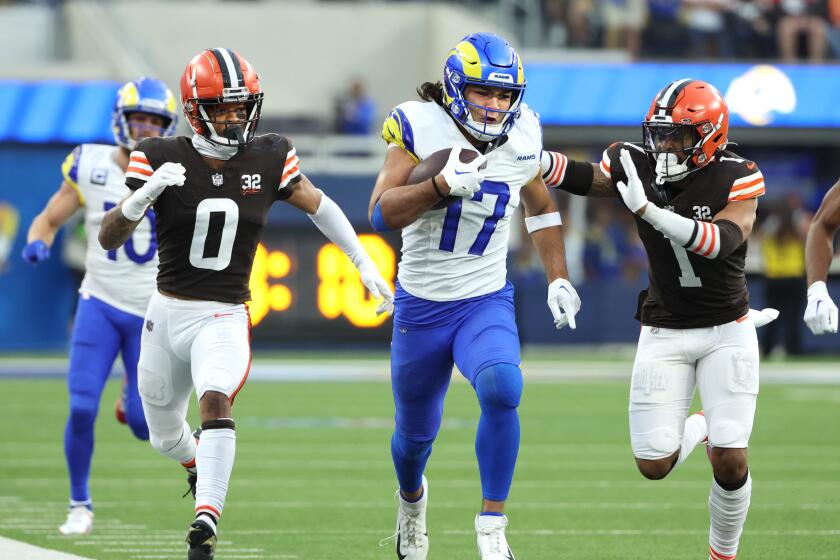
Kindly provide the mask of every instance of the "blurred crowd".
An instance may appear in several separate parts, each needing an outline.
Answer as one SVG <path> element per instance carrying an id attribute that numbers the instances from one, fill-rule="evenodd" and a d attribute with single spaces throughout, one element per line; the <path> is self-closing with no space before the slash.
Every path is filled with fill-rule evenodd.
<path id="1" fill-rule="evenodd" d="M 545 46 L 624 49 L 635 58 L 756 59 L 769 59 L 822 61 L 829 58 L 840 59 L 840 0 L 543 0 Z"/>

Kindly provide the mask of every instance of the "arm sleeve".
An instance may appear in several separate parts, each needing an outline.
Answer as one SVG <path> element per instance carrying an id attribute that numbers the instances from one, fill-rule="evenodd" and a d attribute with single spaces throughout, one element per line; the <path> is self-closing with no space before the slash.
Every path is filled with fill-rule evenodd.
<path id="1" fill-rule="evenodd" d="M 338 246 L 350 259 L 357 268 L 361 262 L 368 257 L 352 226 L 346 216 L 338 205 L 322 191 L 320 205 L 314 214 L 307 214 L 317 228 L 332 242 Z"/>
<path id="2" fill-rule="evenodd" d="M 541 169 L 543 179 L 547 186 L 563 190 L 575 195 L 585 195 L 591 190 L 594 174 L 592 165 L 588 162 L 571 160 L 562 153 L 543 151 L 541 158 Z"/>

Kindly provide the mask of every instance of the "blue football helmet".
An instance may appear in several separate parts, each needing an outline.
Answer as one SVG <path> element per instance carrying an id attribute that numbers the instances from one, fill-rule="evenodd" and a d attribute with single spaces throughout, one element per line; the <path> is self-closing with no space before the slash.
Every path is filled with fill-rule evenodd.
<path id="1" fill-rule="evenodd" d="M 443 96 L 444 104 L 454 119 L 462 125 L 473 136 L 481 141 L 490 141 L 507 134 L 520 114 L 520 107 L 526 86 L 526 82 L 521 60 L 516 52 L 503 38 L 491 33 L 476 33 L 464 37 L 450 52 L 444 66 L 443 85 Z M 494 124 L 474 121 L 470 110 L 471 106 L 483 110 L 488 109 L 465 100 L 464 89 L 470 85 L 507 89 L 512 91 L 511 105 L 507 111 L 491 111 L 502 114 L 502 122 Z"/>
<path id="2" fill-rule="evenodd" d="M 162 81 L 147 76 L 125 83 L 118 91 L 112 113 L 112 130 L 116 144 L 131 151 L 136 144 L 136 140 L 132 137 L 127 115 L 134 112 L 141 112 L 161 116 L 164 120 L 164 125 L 160 130 L 160 136 L 170 136 L 174 134 L 177 123 L 176 100 L 172 93 Z"/>

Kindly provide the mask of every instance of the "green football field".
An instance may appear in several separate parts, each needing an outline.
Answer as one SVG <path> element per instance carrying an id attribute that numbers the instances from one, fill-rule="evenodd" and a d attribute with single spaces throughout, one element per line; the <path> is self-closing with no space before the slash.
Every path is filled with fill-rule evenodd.
<path id="1" fill-rule="evenodd" d="M 387 382 L 330 383 L 251 383 L 236 398 L 237 457 L 220 533 L 216 559 L 394 559 L 392 544 L 380 548 L 379 541 L 393 533 L 395 519 L 394 480 L 388 446 L 393 405 Z M 522 409 L 522 448 L 508 508 L 510 544 L 518 559 L 706 559 L 708 525 L 707 501 L 711 472 L 702 447 L 668 480 L 647 482 L 635 470 L 628 443 L 625 382 L 609 381 L 598 383 L 526 383 Z M 184 533 L 192 517 L 192 502 L 180 497 L 187 487 L 181 468 L 131 437 L 127 427 L 117 424 L 110 409 L 119 387 L 116 382 L 109 383 L 98 424 L 92 479 L 96 518 L 93 535 L 76 538 L 59 537 L 57 528 L 64 518 L 68 490 L 62 448 L 66 401 L 63 380 L 0 380 L 0 513 L 0 536 L 96 559 L 185 559 Z M 840 385 L 773 385 L 762 387 L 750 456 L 754 482 L 752 505 L 738 559 L 838 559 L 840 551 Z M 428 517 L 432 560 L 476 558 L 473 519 L 481 500 L 473 444 L 478 408 L 470 388 L 459 381 L 450 388 L 443 427 L 426 472 L 430 481 Z"/>

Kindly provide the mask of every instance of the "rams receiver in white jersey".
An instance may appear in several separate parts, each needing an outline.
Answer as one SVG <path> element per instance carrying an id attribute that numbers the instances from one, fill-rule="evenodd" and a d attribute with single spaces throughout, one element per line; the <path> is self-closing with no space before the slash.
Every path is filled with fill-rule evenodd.
<path id="1" fill-rule="evenodd" d="M 454 363 L 475 389 L 482 410 L 475 444 L 483 495 L 482 507 L 475 519 L 479 553 L 484 560 L 513 559 L 503 532 L 508 521 L 504 513 L 519 446 L 518 408 L 522 387 L 518 335 L 514 317 L 513 289 L 506 277 L 506 260 L 511 217 L 521 200 L 525 206 L 526 224 L 545 266 L 549 284 L 548 303 L 558 329 L 568 324 L 572 327 L 581 302 L 567 278 L 560 216 L 539 172 L 542 135 L 539 117 L 522 102 L 526 82 L 520 58 L 505 40 L 488 32 L 468 35 L 448 54 L 442 82 L 424 84 L 417 90 L 423 101 L 410 101 L 397 106 L 384 122 L 383 137 L 390 147 L 370 200 L 370 221 L 378 231 L 402 229 L 402 257 L 399 267 L 391 362 L 396 424 L 390 447 L 399 484 L 399 503 L 396 537 L 397 557 L 412 560 L 428 558 L 426 511 L 428 484 L 423 473 L 441 422 L 444 399 Z M 406 185 L 415 165 L 435 152 L 451 147 L 450 158 L 439 175 L 415 185 Z M 462 163 L 458 152 L 468 148 L 482 154 L 469 163 Z M 456 201 L 442 208 L 441 199 L 452 196 Z"/>
<path id="2" fill-rule="evenodd" d="M 102 392 L 118 352 L 122 356 L 126 377 L 122 398 L 118 400 L 117 418 L 128 425 L 137 438 L 148 441 L 149 435 L 137 386 L 137 369 L 143 320 L 149 298 L 155 288 L 158 263 L 154 213 L 150 211 L 121 250 L 105 251 L 96 241 L 103 215 L 131 192 L 124 184 L 130 149 L 144 137 L 173 135 L 176 126 L 175 99 L 163 82 L 148 77 L 125 83 L 118 92 L 112 116 L 112 128 L 117 145 L 81 144 L 68 155 L 62 166 L 63 182 L 30 227 L 22 258 L 34 264 L 49 257 L 49 250 L 59 229 L 82 206 L 85 210 L 85 226 L 88 244 L 85 262 L 86 273 L 82 282 L 72 337 L 68 377 L 69 415 L 64 434 L 64 446 L 70 480 L 70 510 L 66 521 L 59 529 L 62 534 L 86 534 L 92 530 L 93 508 L 88 486 L 94 439 L 94 425 Z"/>

